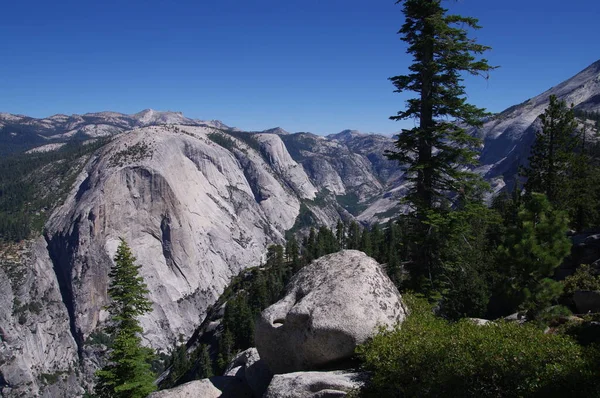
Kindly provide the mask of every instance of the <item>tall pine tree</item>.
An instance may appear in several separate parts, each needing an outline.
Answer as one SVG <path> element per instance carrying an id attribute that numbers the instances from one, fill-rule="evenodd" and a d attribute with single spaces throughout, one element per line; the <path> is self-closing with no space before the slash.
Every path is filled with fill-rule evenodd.
<path id="1" fill-rule="evenodd" d="M 153 358 L 153 351 L 141 345 L 141 335 L 143 331 L 137 318 L 142 315 L 152 310 L 151 303 L 146 296 L 149 292 L 143 279 L 139 274 L 140 265 L 135 265 L 135 258 L 125 241 L 122 238 L 114 260 L 114 265 L 109 274 L 111 281 L 108 292 L 111 301 L 107 308 L 110 315 L 111 326 L 110 330 L 114 336 L 114 342 L 109 357 L 108 364 L 96 373 L 98 380 L 95 389 L 96 394 L 102 398 L 143 398 L 156 389 L 154 382 L 155 376 L 152 371 L 150 364 Z"/>
<path id="2" fill-rule="evenodd" d="M 570 181 L 570 177 L 575 159 L 574 152 L 578 144 L 577 125 L 572 107 L 568 107 L 565 101 L 559 100 L 555 95 L 551 95 L 547 109 L 540 117 L 543 126 L 536 134 L 535 141 L 532 147 L 528 166 L 523 173 L 527 180 L 525 187 L 526 192 L 533 192 L 544 193 L 554 206 L 564 206 L 568 200 L 563 193 L 568 193 L 567 187 Z"/>
<path id="3" fill-rule="evenodd" d="M 415 128 L 402 131 L 395 144 L 397 150 L 387 153 L 388 158 L 397 160 L 406 171 L 408 181 L 413 184 L 406 200 L 417 220 L 414 241 L 416 247 L 411 260 L 426 274 L 431 282 L 434 277 L 435 262 L 439 255 L 433 247 L 428 247 L 428 233 L 431 229 L 428 221 L 431 215 L 449 208 L 448 198 L 466 189 L 466 185 L 474 181 L 473 175 L 464 168 L 475 163 L 476 149 L 480 141 L 466 132 L 463 126 L 480 126 L 486 112 L 466 102 L 462 73 L 486 76 L 492 68 L 485 59 L 477 58 L 490 47 L 478 44 L 468 36 L 467 28 L 478 29 L 477 19 L 455 15 L 447 15 L 447 9 L 441 6 L 441 0 L 400 0 L 396 3 L 403 3 L 405 22 L 399 32 L 408 46 L 407 52 L 413 56 L 413 64 L 409 67 L 410 73 L 390 78 L 399 93 L 410 91 L 417 93 L 416 98 L 408 99 L 406 109 L 391 117 L 392 120 L 415 119 L 419 123 Z"/>

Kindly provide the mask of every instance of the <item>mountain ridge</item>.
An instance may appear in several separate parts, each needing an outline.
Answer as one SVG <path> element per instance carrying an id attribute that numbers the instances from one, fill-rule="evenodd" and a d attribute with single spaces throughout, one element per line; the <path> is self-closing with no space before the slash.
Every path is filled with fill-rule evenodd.
<path id="1" fill-rule="evenodd" d="M 269 244 L 283 242 L 286 233 L 304 231 L 316 224 L 334 226 L 338 219 L 383 223 L 403 211 L 399 200 L 409 188 L 399 165 L 383 156 L 386 149 L 394 149 L 393 138 L 347 130 L 326 137 L 308 133 L 284 134 L 277 128 L 259 132 L 242 132 L 216 122 L 204 122 L 186 118 L 182 113 L 145 110 L 131 116 L 112 111 L 69 116 L 58 114 L 44 120 L 0 113 L 0 144 L 9 142 L 21 133 L 24 139 L 19 150 L 55 143 L 81 141 L 109 136 L 113 137 L 86 158 L 63 203 L 51 213 L 43 236 L 34 240 L 30 255 L 18 266 L 9 258 L 0 270 L 0 325 L 3 331 L 0 355 L 2 382 L 19 394 L 43 393 L 50 397 L 58 386 L 66 386 L 64 391 L 76 391 L 90 381 L 99 359 L 92 343 L 102 333 L 109 270 L 119 237 L 126 238 L 140 264 L 154 304 L 153 312 L 142 318 L 146 344 L 166 351 L 182 336 L 187 340 L 232 276 L 249 267 L 260 265 Z M 533 98 L 487 120 L 482 128 L 470 130 L 484 139 L 478 171 L 501 190 L 515 168 L 526 158 L 547 99 L 553 92 L 595 111 L 595 97 L 600 94 L 600 61 L 571 78 Z M 43 374 L 70 374 L 53 387 L 44 384 Z M 72 368 L 80 370 L 79 375 L 73 375 Z"/>

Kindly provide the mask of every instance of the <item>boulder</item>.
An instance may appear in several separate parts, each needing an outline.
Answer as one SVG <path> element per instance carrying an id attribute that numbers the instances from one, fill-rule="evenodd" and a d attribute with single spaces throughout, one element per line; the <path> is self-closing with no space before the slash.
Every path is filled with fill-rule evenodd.
<path id="1" fill-rule="evenodd" d="M 260 356 L 275 374 L 307 370 L 316 370 L 351 357 L 357 345 L 364 342 L 378 331 L 379 326 L 390 327 L 404 320 L 407 312 L 397 289 L 376 261 L 359 251 L 347 250 L 322 257 L 304 268 L 290 281 L 283 299 L 264 310 L 258 320 L 255 331 L 255 342 Z"/>
<path id="2" fill-rule="evenodd" d="M 320 372 L 300 372 L 275 375 L 266 392 L 263 398 L 325 398 L 342 397 L 346 396 L 349 392 L 358 390 L 364 385 L 367 378 L 365 373 L 346 372 L 342 371 Z"/>
<path id="3" fill-rule="evenodd" d="M 238 354 L 231 362 L 227 368 L 224 375 L 227 376 L 234 376 L 246 384 L 252 392 L 254 397 L 262 397 L 266 390 L 273 376 L 267 365 L 260 358 L 256 348 L 250 348 Z"/>
<path id="4" fill-rule="evenodd" d="M 155 392 L 149 395 L 148 398 L 251 398 L 252 394 L 244 383 L 235 377 L 218 376 L 220 377 L 213 377 L 209 379 L 195 380 L 170 389 Z"/>
<path id="5" fill-rule="evenodd" d="M 578 312 L 583 314 L 591 312 L 594 313 L 600 312 L 600 291 L 575 291 L 573 298 Z"/>
<path id="6" fill-rule="evenodd" d="M 207 398 L 217 398 L 221 396 L 222 392 L 212 384 L 209 379 L 204 379 L 200 380 L 195 380 L 170 389 L 155 392 L 149 395 L 148 398 L 196 398 L 200 397 Z"/>
<path id="7" fill-rule="evenodd" d="M 483 326 L 493 324 L 495 324 L 491 321 L 486 319 L 476 318 L 466 318 L 467 320 L 468 321 L 478 326 Z"/>

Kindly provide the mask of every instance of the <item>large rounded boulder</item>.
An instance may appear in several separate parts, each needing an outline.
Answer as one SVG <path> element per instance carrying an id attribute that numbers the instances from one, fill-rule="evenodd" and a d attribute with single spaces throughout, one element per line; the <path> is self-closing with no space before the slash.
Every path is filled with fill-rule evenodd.
<path id="1" fill-rule="evenodd" d="M 380 326 L 389 327 L 403 321 L 407 313 L 399 292 L 377 262 L 363 253 L 355 250 L 347 250 L 322 257 L 301 270 L 288 285 L 285 297 L 262 312 L 255 329 L 255 342 L 260 356 L 275 374 L 319 369 L 351 357 L 357 345 L 362 343 L 375 334 Z"/>

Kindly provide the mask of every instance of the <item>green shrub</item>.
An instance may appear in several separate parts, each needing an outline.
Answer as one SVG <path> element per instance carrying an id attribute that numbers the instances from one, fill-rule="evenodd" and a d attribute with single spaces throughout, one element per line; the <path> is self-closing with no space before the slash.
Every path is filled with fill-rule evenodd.
<path id="1" fill-rule="evenodd" d="M 546 334 L 534 326 L 500 322 L 483 326 L 479 326 L 465 319 L 453 324 L 433 315 L 430 306 L 409 296 L 408 301 L 412 313 L 400 328 L 389 331 L 382 330 L 373 340 L 357 349 L 366 370 L 372 371 L 373 377 L 370 387 L 363 393 L 367 396 L 388 397 L 513 397 L 550 396 L 598 396 L 600 389 L 598 385 L 598 367 L 592 365 L 599 357 L 591 355 L 592 349 L 584 349 L 568 337 Z"/>
<path id="2" fill-rule="evenodd" d="M 570 296 L 576 291 L 581 290 L 600 290 L 600 276 L 594 274 L 590 266 L 586 264 L 582 264 L 577 270 L 574 275 L 569 276 L 563 281 L 564 287 L 564 294 Z"/>

